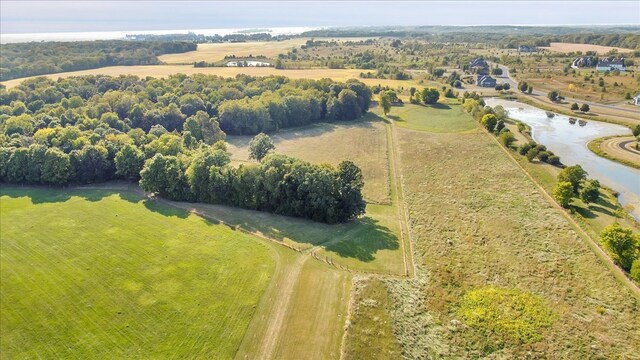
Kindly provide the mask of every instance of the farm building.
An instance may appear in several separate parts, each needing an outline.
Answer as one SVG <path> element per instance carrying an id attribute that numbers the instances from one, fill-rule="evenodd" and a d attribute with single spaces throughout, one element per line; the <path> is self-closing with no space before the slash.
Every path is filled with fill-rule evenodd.
<path id="1" fill-rule="evenodd" d="M 639 93 L 632 99 L 634 100 L 634 104 L 638 106 L 640 106 L 640 93 Z"/>
<path id="2" fill-rule="evenodd" d="M 489 73 L 489 66 L 487 62 L 482 58 L 477 58 L 470 62 L 469 69 L 472 73 L 480 75 L 488 75 Z"/>
<path id="3" fill-rule="evenodd" d="M 231 61 L 226 63 L 227 68 L 228 67 L 267 67 L 271 66 L 271 64 L 267 62 L 255 61 L 250 60 L 248 61 Z"/>
<path id="4" fill-rule="evenodd" d="M 528 53 L 537 51 L 536 50 L 536 48 L 532 46 L 524 45 L 520 45 L 518 48 L 518 52 Z"/>
<path id="5" fill-rule="evenodd" d="M 597 63 L 596 68 L 597 71 L 612 71 L 614 70 L 625 71 L 624 62 L 624 58 L 618 58 L 620 59 L 612 58 L 604 58 Z"/>
<path id="6" fill-rule="evenodd" d="M 576 58 L 573 62 L 571 67 L 575 69 L 587 67 L 594 67 L 596 64 L 596 60 L 594 57 L 590 56 L 581 56 L 583 57 Z"/>
<path id="7" fill-rule="evenodd" d="M 476 85 L 483 87 L 495 87 L 496 85 L 496 79 L 495 79 L 488 75 L 477 75 Z"/>

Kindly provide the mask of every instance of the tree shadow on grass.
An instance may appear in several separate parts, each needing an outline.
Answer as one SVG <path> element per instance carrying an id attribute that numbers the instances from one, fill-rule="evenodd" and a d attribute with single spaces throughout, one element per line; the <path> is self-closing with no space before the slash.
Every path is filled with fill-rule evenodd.
<path id="1" fill-rule="evenodd" d="M 68 201 L 73 195 L 64 189 L 60 188 L 52 188 L 29 186 L 14 185 L 2 184 L 0 187 L 0 196 L 6 196 L 12 198 L 17 198 L 28 197 L 33 204 L 54 203 L 60 203 Z"/>
<path id="2" fill-rule="evenodd" d="M 189 212 L 183 209 L 168 205 L 163 203 L 157 199 L 146 199 L 143 203 L 145 208 L 153 212 L 158 213 L 164 216 L 171 217 L 177 217 L 182 219 L 187 218 L 190 214 Z"/>
<path id="3" fill-rule="evenodd" d="M 450 110 L 451 108 L 452 107 L 447 104 L 439 103 L 435 103 L 437 104 L 431 104 L 430 106 L 435 109 Z"/>
<path id="4" fill-rule="evenodd" d="M 133 203 L 137 203 L 141 201 L 143 197 L 130 190 L 102 189 L 85 188 L 38 186 L 15 185 L 3 184 L 0 187 L 0 196 L 7 196 L 13 198 L 28 197 L 33 204 L 54 203 L 60 203 L 68 201 L 73 197 L 78 197 L 91 202 L 96 202 L 113 195 L 117 194 L 123 200 Z"/>
<path id="5" fill-rule="evenodd" d="M 596 218 L 599 215 L 596 213 L 604 214 L 613 217 L 619 217 L 619 215 L 615 212 L 616 208 L 609 200 L 601 196 L 600 196 L 596 202 L 588 205 L 584 207 L 580 206 L 573 206 L 574 211 L 582 216 L 582 217 L 590 219 Z"/>
<path id="6" fill-rule="evenodd" d="M 354 258 L 364 262 L 370 262 L 375 260 L 375 254 L 381 250 L 397 250 L 399 247 L 399 239 L 388 227 L 380 225 L 378 220 L 373 219 L 369 216 L 356 220 L 356 226 L 360 228 L 349 234 L 350 236 L 343 238 L 338 241 L 329 243 L 325 247 L 326 250 L 334 252 L 345 258 Z"/>

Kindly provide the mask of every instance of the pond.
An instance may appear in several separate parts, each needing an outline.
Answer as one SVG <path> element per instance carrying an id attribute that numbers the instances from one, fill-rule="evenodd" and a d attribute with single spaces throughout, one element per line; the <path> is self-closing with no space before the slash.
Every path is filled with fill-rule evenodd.
<path id="1" fill-rule="evenodd" d="M 493 107 L 499 105 L 503 106 L 509 113 L 509 117 L 524 122 L 532 128 L 532 136 L 536 142 L 542 144 L 559 156 L 564 165 L 580 164 L 588 173 L 590 178 L 595 178 L 602 184 L 618 192 L 620 202 L 636 220 L 640 220 L 640 170 L 629 167 L 601 157 L 588 150 L 587 144 L 592 140 L 601 137 L 613 135 L 631 135 L 631 130 L 624 126 L 594 121 L 587 121 L 586 125 L 580 126 L 578 122 L 571 124 L 568 116 L 557 114 L 550 119 L 544 110 L 514 101 L 492 98 L 484 99 L 488 105 Z"/>

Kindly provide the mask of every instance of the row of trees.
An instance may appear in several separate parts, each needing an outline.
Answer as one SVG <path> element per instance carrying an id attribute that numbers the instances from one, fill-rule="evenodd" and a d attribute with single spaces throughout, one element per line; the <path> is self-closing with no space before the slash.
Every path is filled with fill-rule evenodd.
<path id="1" fill-rule="evenodd" d="M 73 150 L 68 154 L 56 147 L 49 147 L 39 144 L 33 144 L 28 147 L 15 148 L 11 147 L 0 147 L 0 181 L 18 184 L 32 184 L 65 185 L 71 183 L 82 183 L 80 184 L 103 182 L 115 178 L 137 180 L 145 160 L 145 155 L 136 145 L 126 144 L 114 154 L 111 150 L 101 145 L 88 145 L 79 150 Z"/>
<path id="2" fill-rule="evenodd" d="M 101 41 L 51 42 L 36 42 L 9 44 L 0 44 L 0 81 L 24 77 L 68 71 L 82 70 L 115 65 L 140 65 L 159 64 L 158 55 L 173 53 L 179 53 L 196 50 L 197 45 L 191 42 L 164 42 L 159 41 L 139 42 L 116 40 L 105 40 Z"/>
<path id="3" fill-rule="evenodd" d="M 166 156 L 158 153 L 146 163 L 141 173 L 140 185 L 145 191 L 154 192 L 173 200 L 202 202 L 227 205 L 291 216 L 307 218 L 316 221 L 331 223 L 348 221 L 364 213 L 365 205 L 362 195 L 363 180 L 361 170 L 350 161 L 342 161 L 337 168 L 327 165 L 315 165 L 283 155 L 272 154 L 267 156 L 258 164 L 242 165 L 237 168 L 229 166 L 229 156 L 224 149 L 212 147 L 203 149 L 189 159 L 177 156 Z"/>
<path id="4" fill-rule="evenodd" d="M 613 260 L 616 264 L 629 273 L 634 280 L 640 283 L 640 236 L 633 233 L 633 230 L 622 228 L 617 222 L 606 227 L 600 234 L 600 239 L 602 244 Z M 579 164 L 564 168 L 558 175 L 557 184 L 553 192 L 554 199 L 564 208 L 569 208 L 574 198 L 578 198 L 587 205 L 597 202 L 600 197 L 600 183 L 596 180 L 587 178 L 587 173 Z"/>

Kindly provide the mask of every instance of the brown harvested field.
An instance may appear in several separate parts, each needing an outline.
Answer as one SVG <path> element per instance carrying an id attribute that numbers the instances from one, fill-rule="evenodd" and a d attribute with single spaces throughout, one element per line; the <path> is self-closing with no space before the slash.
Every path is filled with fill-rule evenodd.
<path id="1" fill-rule="evenodd" d="M 612 50 L 616 50 L 623 53 L 627 52 L 631 52 L 634 50 L 624 48 L 596 45 L 588 44 L 566 43 L 552 42 L 549 47 L 542 47 L 540 48 L 554 52 L 575 52 L 580 51 L 584 53 L 588 51 L 596 51 L 598 55 L 603 55 Z"/>
<path id="2" fill-rule="evenodd" d="M 197 74 L 206 74 L 217 75 L 225 77 L 233 77 L 239 74 L 246 74 L 254 76 L 261 76 L 278 75 L 293 78 L 319 79 L 324 78 L 332 78 L 336 80 L 343 81 L 352 78 L 357 78 L 360 71 L 352 69 L 317 69 L 295 70 L 279 70 L 272 67 L 246 67 L 242 68 L 234 67 L 217 67 L 197 68 L 190 65 L 148 65 L 144 66 L 117 66 L 86 70 L 45 75 L 47 77 L 55 80 L 61 78 L 65 78 L 74 76 L 93 75 L 107 75 L 111 76 L 130 75 L 135 75 L 141 77 L 145 77 L 149 76 L 153 77 L 164 78 L 170 75 L 180 73 L 188 75 Z M 12 88 L 29 77 L 2 82 L 8 88 Z"/>
<path id="3" fill-rule="evenodd" d="M 306 42 L 309 39 L 303 38 L 297 38 L 281 41 L 240 42 L 236 43 L 216 43 L 198 44 L 197 50 L 189 52 L 177 54 L 169 54 L 158 56 L 159 60 L 168 64 L 189 64 L 199 61 L 214 62 L 223 60 L 225 56 L 235 55 L 239 57 L 254 56 L 262 55 L 271 58 L 275 57 L 279 54 L 286 53 L 293 48 L 298 47 Z"/>
<path id="4" fill-rule="evenodd" d="M 396 88 L 401 87 L 420 86 L 417 81 L 411 80 L 369 79 L 360 79 L 359 74 L 363 71 L 358 69 L 332 69 L 324 68 L 279 70 L 272 67 L 213 67 L 197 68 L 190 65 L 148 65 L 144 66 L 117 66 L 86 70 L 43 75 L 54 80 L 76 76 L 97 75 L 119 76 L 124 75 L 135 75 L 143 78 L 147 76 L 161 78 L 165 78 L 170 75 L 180 73 L 188 75 L 199 74 L 206 74 L 227 77 L 234 77 L 239 74 L 245 74 L 253 76 L 268 76 L 273 75 L 284 76 L 295 79 L 315 79 L 330 78 L 336 81 L 345 81 L 349 79 L 357 79 L 370 86 L 379 85 Z M 23 78 L 10 80 L 1 83 L 9 89 L 18 85 L 23 81 L 34 77 Z"/>
<path id="5" fill-rule="evenodd" d="M 344 160 L 351 160 L 362 169 L 365 182 L 364 195 L 367 200 L 377 203 L 386 203 L 390 201 L 387 143 L 385 124 L 381 121 L 359 121 L 350 123 L 346 122 L 332 124 L 324 123 L 301 128 L 281 131 L 271 136 L 276 148 L 275 152 L 284 154 L 305 160 L 314 163 L 328 163 L 335 166 Z M 252 137 L 248 136 L 227 136 L 228 148 L 232 155 L 232 160 L 238 162 L 250 162 L 249 156 L 248 145 Z"/>
<path id="6" fill-rule="evenodd" d="M 414 244 L 414 261 L 418 266 L 417 279 L 402 287 L 400 280 L 392 286 L 394 297 L 412 299 L 394 312 L 397 332 L 405 352 L 417 357 L 478 358 L 487 356 L 501 358 L 637 358 L 637 348 L 640 343 L 640 318 L 638 314 L 638 300 L 628 288 L 620 283 L 577 233 L 555 205 L 551 204 L 521 170 L 486 133 L 454 134 L 423 132 L 397 128 L 400 141 L 401 161 Z M 462 321 L 458 314 L 461 299 L 469 291 L 488 286 L 520 290 L 540 297 L 555 314 L 550 327 L 540 330 L 541 339 L 523 344 L 496 344 L 491 337 L 475 328 L 455 325 Z"/>

